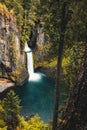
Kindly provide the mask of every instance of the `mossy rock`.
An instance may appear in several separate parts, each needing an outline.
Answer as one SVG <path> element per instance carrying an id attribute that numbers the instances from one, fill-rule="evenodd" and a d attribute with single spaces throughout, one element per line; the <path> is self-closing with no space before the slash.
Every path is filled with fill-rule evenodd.
<path id="1" fill-rule="evenodd" d="M 21 66 L 18 68 L 14 71 L 13 71 L 9 77 L 16 85 L 21 85 L 28 79 L 29 75 L 27 69 L 26 70 L 25 66 Z"/>

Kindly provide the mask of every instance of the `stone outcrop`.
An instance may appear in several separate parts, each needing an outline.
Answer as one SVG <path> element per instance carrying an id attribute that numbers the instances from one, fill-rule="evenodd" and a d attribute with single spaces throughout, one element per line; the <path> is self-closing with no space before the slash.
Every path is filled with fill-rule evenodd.
<path id="1" fill-rule="evenodd" d="M 12 67 L 11 59 L 13 55 L 12 53 L 13 53 L 11 49 L 14 49 L 15 47 L 15 50 L 13 50 L 15 54 L 15 57 L 17 54 L 16 61 L 17 59 L 16 63 L 17 61 L 16 65 L 18 66 L 19 63 L 20 65 L 21 60 L 21 56 L 20 45 L 19 36 L 18 38 L 19 33 L 16 25 L 16 21 L 14 17 L 9 14 L 9 17 L 8 17 L 4 14 L 3 16 L 1 13 L 0 18 L 0 63 L 2 62 L 4 64 L 9 67 Z M 11 38 L 13 34 L 13 39 L 11 39 Z M 12 42 L 14 43 L 11 43 Z M 12 46 L 14 47 L 11 47 Z"/>
<path id="2" fill-rule="evenodd" d="M 24 68 L 21 72 L 19 77 L 16 83 L 17 86 L 22 86 L 25 82 L 25 80 L 26 82 L 29 76 L 27 71 L 28 70 Z"/>
<path id="3" fill-rule="evenodd" d="M 15 86 L 15 83 L 14 83 L 9 80 L 4 78 L 0 78 L 0 94 L 5 90 L 8 88 Z"/>
<path id="4" fill-rule="evenodd" d="M 43 67 L 38 67 L 34 70 L 37 71 L 38 71 L 45 74 L 46 75 L 50 78 L 54 79 L 55 81 L 56 77 L 56 67 L 51 67 L 47 66 L 49 67 L 45 66 L 41 66 Z"/>
<path id="5" fill-rule="evenodd" d="M 21 54 L 21 49 L 20 45 L 19 32 L 17 26 L 16 20 L 14 16 L 10 14 L 6 7 L 5 6 L 0 4 L 0 32 L 0 77 L 7 78 L 11 80 L 11 76 L 12 72 L 17 71 L 15 70 L 19 70 L 21 69 L 17 69 L 20 68 L 22 66 L 19 79 L 22 79 L 19 82 L 19 84 L 23 84 L 24 82 L 28 77 L 28 73 L 26 67 L 26 65 L 25 54 Z M 22 78 L 22 74 L 26 75 Z M 18 81 L 17 82 L 18 84 Z"/>

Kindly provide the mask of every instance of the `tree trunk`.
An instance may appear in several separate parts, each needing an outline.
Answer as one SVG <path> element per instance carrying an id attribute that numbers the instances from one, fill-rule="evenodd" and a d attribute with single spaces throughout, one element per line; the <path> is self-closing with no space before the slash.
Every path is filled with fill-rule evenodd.
<path id="1" fill-rule="evenodd" d="M 64 112 L 62 116 L 61 122 L 57 129 L 58 130 L 87 130 L 87 43 L 84 43 L 85 47 L 84 56 L 82 60 L 82 63 L 78 74 L 76 83 L 75 84 L 72 92 L 69 99 L 68 104 L 65 111 Z"/>
<path id="2" fill-rule="evenodd" d="M 62 11 L 61 26 L 61 31 L 60 38 L 59 47 L 58 56 L 57 71 L 56 81 L 55 92 L 56 90 L 55 99 L 55 103 L 53 117 L 53 126 L 52 130 L 56 130 L 57 126 L 58 114 L 59 100 L 59 91 L 60 85 L 61 73 L 61 69 L 62 59 L 64 44 L 64 35 L 66 28 L 66 7 L 67 5 L 65 1 L 63 4 Z"/>

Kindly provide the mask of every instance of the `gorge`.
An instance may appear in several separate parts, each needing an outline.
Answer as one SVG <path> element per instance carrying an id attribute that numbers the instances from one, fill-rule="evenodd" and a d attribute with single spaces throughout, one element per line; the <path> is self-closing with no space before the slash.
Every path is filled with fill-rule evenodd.
<path id="1" fill-rule="evenodd" d="M 35 73 L 34 70 L 34 68 L 32 56 L 32 51 L 28 46 L 27 42 L 26 41 L 25 48 L 25 53 L 21 53 L 21 49 L 19 36 L 19 32 L 17 28 L 16 22 L 13 16 L 9 17 L 6 17 L 8 16 L 4 14 L 4 18 L 2 14 L 0 17 L 1 17 L 0 28 L 1 28 L 0 35 L 0 77 L 3 77 L 5 81 L 5 79 L 10 79 L 9 83 L 10 82 L 15 83 L 12 85 L 16 87 L 7 88 L 7 82 L 3 83 L 2 84 L 3 91 L 5 89 L 7 90 L 2 93 L 0 93 L 0 97 L 2 98 L 5 97 L 6 93 L 10 91 L 11 89 L 15 91 L 18 96 L 20 97 L 21 101 L 22 111 L 21 109 L 21 114 L 25 116 L 27 115 L 28 116 L 35 115 L 37 112 L 41 118 L 42 119 L 46 122 L 47 122 L 52 119 L 53 113 L 54 100 L 55 88 L 54 90 L 55 85 L 55 81 L 44 74 L 39 72 Z M 65 87 L 61 87 L 61 93 L 62 91 L 60 105 L 61 107 L 66 96 L 64 96 L 65 91 L 67 91 L 67 88 Z M 38 53 L 40 61 L 41 59 L 41 58 L 39 54 Z M 27 62 L 26 60 L 25 55 L 27 55 Z M 41 50 L 40 49 L 40 54 L 41 54 Z M 4 34 L 3 36 L 3 32 L 4 30 Z M 39 34 L 40 40 L 41 38 Z M 8 14 L 10 13 L 8 12 L 7 12 Z M 41 46 L 42 48 L 42 43 Z M 28 77 L 29 74 L 29 79 Z"/>
<path id="2" fill-rule="evenodd" d="M 48 122 L 51 120 L 52 120 L 53 112 L 54 101 L 55 89 L 55 81 L 52 79 L 48 77 L 44 74 L 39 72 L 35 73 L 34 70 L 33 65 L 32 52 L 30 48 L 29 49 L 27 42 L 25 45 L 25 51 L 27 54 L 27 67 L 29 74 L 29 78 L 25 83 L 23 86 L 17 86 L 13 88 L 11 88 L 3 93 L 2 97 L 4 97 L 9 90 L 14 90 L 15 92 L 19 97 L 21 101 L 22 110 L 21 111 L 21 116 L 22 114 L 25 118 L 26 116 L 30 117 L 30 116 L 38 114 L 43 121 L 47 123 Z M 69 91 L 68 90 L 67 87 L 66 87 L 62 85 L 61 84 L 61 88 L 60 92 L 61 90 L 60 101 L 60 112 L 63 108 L 63 107 L 65 100 L 67 96 L 65 93 Z"/>
<path id="3" fill-rule="evenodd" d="M 87 5 L 87 0 L 80 1 L 56 0 L 6 0 L 0 0 L 0 130 L 83 130 L 87 130 Z"/>

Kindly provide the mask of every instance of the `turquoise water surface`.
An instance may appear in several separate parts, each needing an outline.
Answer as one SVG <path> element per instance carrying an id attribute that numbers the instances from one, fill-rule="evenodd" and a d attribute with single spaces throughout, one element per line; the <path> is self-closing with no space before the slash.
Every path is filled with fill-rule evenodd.
<path id="1" fill-rule="evenodd" d="M 21 107 L 22 105 L 21 115 L 28 116 L 29 116 L 33 115 L 38 114 L 41 118 L 43 120 L 46 122 L 50 121 L 52 119 L 53 113 L 54 102 L 55 90 L 55 81 L 47 77 L 46 75 L 40 73 L 38 74 L 39 78 L 38 79 L 34 78 L 30 80 L 29 80 L 22 86 L 20 87 L 18 86 L 10 89 L 13 89 L 19 97 L 21 100 Z M 64 104 L 64 101 L 66 97 L 65 92 L 67 92 L 67 88 L 63 86 L 61 86 L 60 91 L 61 91 L 60 98 L 60 106 Z"/>

